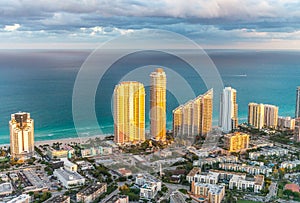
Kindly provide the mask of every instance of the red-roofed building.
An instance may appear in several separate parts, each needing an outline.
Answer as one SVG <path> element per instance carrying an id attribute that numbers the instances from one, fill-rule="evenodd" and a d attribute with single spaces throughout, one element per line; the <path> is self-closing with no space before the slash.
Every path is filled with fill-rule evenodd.
<path id="1" fill-rule="evenodd" d="M 300 187 L 296 184 L 286 184 L 284 189 L 286 190 L 290 190 L 294 192 L 300 192 Z"/>

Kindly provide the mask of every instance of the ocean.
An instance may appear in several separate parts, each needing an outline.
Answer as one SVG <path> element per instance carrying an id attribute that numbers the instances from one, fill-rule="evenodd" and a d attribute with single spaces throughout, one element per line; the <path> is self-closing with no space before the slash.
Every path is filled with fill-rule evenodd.
<path id="1" fill-rule="evenodd" d="M 0 50 L 0 144 L 9 144 L 9 131 L 8 124 L 11 114 L 20 111 L 30 112 L 35 122 L 35 140 L 44 140 L 77 137 L 72 115 L 72 96 L 74 83 L 81 66 L 93 50 Z M 300 83 L 300 51 L 229 50 L 206 50 L 219 72 L 225 86 L 231 86 L 237 90 L 237 99 L 239 111 L 239 122 L 245 122 L 247 118 L 247 106 L 249 102 L 272 104 L 279 106 L 279 116 L 294 116 L 295 108 L 295 94 L 296 88 Z M 98 87 L 95 98 L 95 108 L 98 122 L 104 134 L 113 134 L 113 119 L 111 113 L 111 98 L 114 87 L 119 81 L 122 76 L 130 71 L 132 67 L 137 67 L 142 64 L 148 64 L 166 67 L 175 70 L 181 68 L 180 76 L 191 85 L 196 95 L 204 93 L 207 89 L 203 81 L 198 77 L 183 63 L 160 53 L 150 52 L 132 56 L 127 59 L 117 61 L 110 70 L 106 72 Z M 172 110 L 180 104 L 176 99 L 176 92 L 167 92 L 167 128 L 172 129 Z M 95 135 L 97 126 L 90 126 L 87 118 L 81 130 L 87 136 Z M 149 128 L 149 87 L 146 85 L 146 127 Z M 214 125 L 217 125 L 218 118 L 217 105 L 215 102 Z M 192 50 L 188 50 L 185 54 L 195 54 Z M 150 72 L 154 70 L 153 66 L 148 68 Z M 185 92 L 178 86 L 178 91 Z M 150 81 L 139 81 L 146 84 Z M 177 84 L 167 84 L 173 87 Z M 171 77 L 167 81 L 172 82 Z M 191 99 L 187 96 L 186 100 Z"/>

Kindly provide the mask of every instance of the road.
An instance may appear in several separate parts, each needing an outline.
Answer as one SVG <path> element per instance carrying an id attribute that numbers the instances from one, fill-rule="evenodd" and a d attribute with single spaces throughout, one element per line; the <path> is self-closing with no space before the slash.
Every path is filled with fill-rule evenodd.
<path id="1" fill-rule="evenodd" d="M 163 183 L 164 184 L 165 184 L 168 189 L 168 191 L 164 196 L 160 198 L 158 202 L 159 202 L 165 199 L 168 200 L 172 192 L 177 191 L 179 189 L 186 189 L 188 192 L 190 188 L 191 187 L 177 184 Z"/>
<path id="2" fill-rule="evenodd" d="M 111 198 L 115 195 L 117 195 L 119 193 L 119 189 L 117 189 L 111 193 L 104 198 L 101 202 L 101 203 L 105 203 Z"/>
<path id="3" fill-rule="evenodd" d="M 265 202 L 268 202 L 272 200 L 272 197 L 276 197 L 277 195 L 278 186 L 277 188 L 277 182 L 272 182 L 270 186 L 269 187 L 269 192 L 266 197 L 265 200 Z"/>

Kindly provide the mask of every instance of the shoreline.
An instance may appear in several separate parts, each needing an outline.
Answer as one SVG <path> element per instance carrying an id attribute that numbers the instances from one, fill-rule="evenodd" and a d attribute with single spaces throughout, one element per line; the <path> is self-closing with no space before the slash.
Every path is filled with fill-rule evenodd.
<path id="1" fill-rule="evenodd" d="M 55 143 L 59 142 L 63 144 L 67 144 L 73 142 L 77 142 L 84 143 L 90 139 L 94 139 L 99 138 L 103 140 L 106 137 L 111 135 L 107 135 L 105 134 L 103 135 L 97 135 L 85 137 L 76 137 L 64 138 L 58 139 L 60 138 L 55 139 L 43 140 L 38 141 L 34 141 L 34 144 L 35 146 L 48 144 L 51 145 L 54 143 Z M 6 143 L 8 144 L 0 144 L 0 147 L 5 147 L 10 146 L 10 143 Z"/>

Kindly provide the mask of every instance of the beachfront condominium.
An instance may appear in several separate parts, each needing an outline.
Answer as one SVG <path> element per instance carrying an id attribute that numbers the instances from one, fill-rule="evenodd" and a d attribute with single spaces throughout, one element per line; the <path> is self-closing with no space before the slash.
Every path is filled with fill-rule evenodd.
<path id="1" fill-rule="evenodd" d="M 136 143 L 145 141 L 145 90 L 143 84 L 135 81 L 125 81 L 127 82 L 122 82 L 115 87 L 114 92 L 114 135 L 115 135 L 114 139 L 117 144 L 121 144 Z"/>
<path id="2" fill-rule="evenodd" d="M 9 121 L 10 137 L 10 146 L 11 156 L 12 160 L 19 161 L 23 161 L 29 158 L 34 155 L 34 123 L 33 119 L 30 118 L 30 114 L 25 112 L 20 112 L 11 115 L 11 120 Z"/>
<path id="3" fill-rule="evenodd" d="M 224 148 L 228 150 L 230 152 L 239 152 L 240 150 L 247 149 L 249 146 L 249 139 L 250 139 L 248 134 L 243 133 L 239 132 L 234 132 L 236 133 L 226 134 L 224 137 Z"/>
<path id="4" fill-rule="evenodd" d="M 298 86 L 296 90 L 296 103 L 295 114 L 295 118 L 296 118 L 300 117 L 300 86 Z"/>
<path id="5" fill-rule="evenodd" d="M 295 120 L 294 135 L 294 141 L 296 142 L 300 142 L 300 118 L 296 118 Z"/>
<path id="6" fill-rule="evenodd" d="M 264 125 L 264 105 L 262 104 L 253 103 L 249 103 L 248 106 L 248 124 L 253 126 L 259 129 L 261 129 Z"/>
<path id="7" fill-rule="evenodd" d="M 158 67 L 155 71 L 150 74 L 151 81 L 150 86 L 150 133 L 153 138 L 157 141 L 164 142 L 166 141 L 166 75 L 163 69 Z"/>
<path id="8" fill-rule="evenodd" d="M 264 124 L 265 126 L 274 128 L 277 127 L 278 123 L 278 107 L 273 105 L 266 104 L 265 106 L 264 104 Z"/>
<path id="9" fill-rule="evenodd" d="M 278 107 L 273 105 L 265 104 L 249 103 L 248 108 L 248 124 L 249 124 L 259 129 L 263 128 L 264 126 L 267 127 L 275 128 L 277 126 L 278 120 Z"/>
<path id="10" fill-rule="evenodd" d="M 212 130 L 212 125 L 213 101 L 213 91 L 212 89 L 194 99 L 189 101 L 173 110 L 173 133 L 175 137 L 179 137 L 192 138 L 198 135 L 205 135 Z"/>
<path id="11" fill-rule="evenodd" d="M 221 128 L 223 132 L 227 133 L 237 128 L 238 124 L 238 106 L 236 102 L 236 90 L 230 87 L 225 87 L 221 95 L 220 102 L 220 110 L 219 125 Z"/>

